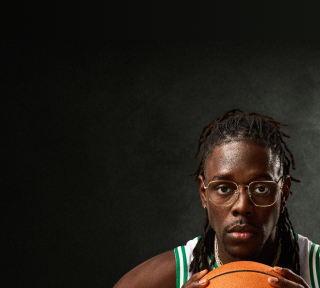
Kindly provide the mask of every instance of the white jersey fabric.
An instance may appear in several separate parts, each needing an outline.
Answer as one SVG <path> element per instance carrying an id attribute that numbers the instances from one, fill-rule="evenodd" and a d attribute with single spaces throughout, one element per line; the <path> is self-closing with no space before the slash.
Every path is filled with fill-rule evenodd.
<path id="1" fill-rule="evenodd" d="M 301 276 L 311 288 L 320 288 L 320 267 L 319 269 L 320 261 L 319 257 L 320 253 L 320 249 L 319 245 L 313 243 L 307 238 L 298 234 L 296 234 L 298 241 L 300 253 L 300 272 Z M 192 240 L 188 241 L 185 246 L 180 246 L 174 249 L 176 260 L 176 287 L 179 288 L 190 278 L 192 274 L 188 271 L 193 258 L 192 252 L 198 241 L 200 237 L 197 237 Z M 214 263 L 214 268 L 218 267 L 216 263 Z M 209 259 L 211 260 L 213 256 L 211 254 Z"/>

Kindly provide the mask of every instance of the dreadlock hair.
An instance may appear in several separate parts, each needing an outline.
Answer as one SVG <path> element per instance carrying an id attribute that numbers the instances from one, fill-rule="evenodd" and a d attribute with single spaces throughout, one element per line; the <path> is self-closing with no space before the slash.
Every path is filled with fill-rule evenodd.
<path id="1" fill-rule="evenodd" d="M 201 159 L 195 172 L 190 175 L 196 175 L 196 182 L 200 174 L 205 179 L 205 165 L 212 152 L 214 147 L 234 141 L 250 140 L 262 146 L 270 148 L 273 153 L 279 156 L 283 173 L 282 177 L 283 181 L 289 173 L 290 166 L 295 169 L 295 162 L 294 157 L 283 138 L 285 137 L 289 138 L 291 137 L 280 130 L 280 125 L 288 126 L 274 120 L 273 118 L 255 113 L 254 112 L 246 114 L 241 109 L 234 109 L 227 112 L 222 116 L 214 120 L 208 125 L 203 128 L 198 143 L 198 148 L 195 157 L 196 158 L 199 153 L 202 145 L 203 149 Z M 284 212 L 280 214 L 277 225 L 277 234 L 282 237 L 282 249 L 279 261 L 277 265 L 288 268 L 300 276 L 300 270 L 299 247 L 292 224 L 289 218 L 289 213 L 285 206 Z M 189 271 L 193 274 L 205 269 L 211 270 L 215 262 L 215 257 L 213 251 L 215 232 L 209 222 L 207 210 L 205 208 L 206 216 L 203 232 L 198 242 L 193 251 L 193 261 L 191 262 Z M 296 182 L 300 181 L 291 176 L 291 179 Z M 212 258 L 209 264 L 210 254 Z"/>

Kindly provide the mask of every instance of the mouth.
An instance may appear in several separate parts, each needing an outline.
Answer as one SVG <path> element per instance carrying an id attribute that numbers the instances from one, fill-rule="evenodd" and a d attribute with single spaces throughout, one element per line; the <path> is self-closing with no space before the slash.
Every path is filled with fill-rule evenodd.
<path id="1" fill-rule="evenodd" d="M 236 225 L 232 227 L 232 228 L 228 230 L 228 234 L 233 238 L 239 240 L 244 240 L 249 239 L 255 236 L 258 232 L 255 228 L 250 225 L 245 224 L 243 225 Z"/>

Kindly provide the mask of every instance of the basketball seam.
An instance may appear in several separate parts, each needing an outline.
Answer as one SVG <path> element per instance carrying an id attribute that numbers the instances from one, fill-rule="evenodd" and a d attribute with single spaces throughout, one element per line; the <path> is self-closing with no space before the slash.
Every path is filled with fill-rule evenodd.
<path id="1" fill-rule="evenodd" d="M 274 275 L 259 271 L 251 270 L 234 270 L 236 271 L 231 271 L 220 274 L 213 277 L 207 280 L 211 280 L 220 276 L 222 276 L 226 274 L 234 273 L 239 272 L 254 272 L 258 273 L 263 274 L 274 277 Z"/>

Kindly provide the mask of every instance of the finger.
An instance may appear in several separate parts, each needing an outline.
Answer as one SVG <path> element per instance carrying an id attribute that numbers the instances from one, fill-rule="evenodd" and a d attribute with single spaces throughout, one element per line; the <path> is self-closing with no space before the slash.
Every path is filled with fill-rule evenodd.
<path id="1" fill-rule="evenodd" d="M 193 275 L 196 276 L 195 279 L 196 280 L 197 280 L 201 279 L 204 275 L 208 273 L 208 270 L 207 269 L 203 270 Z"/>
<path id="2" fill-rule="evenodd" d="M 298 283 L 302 285 L 302 287 L 308 287 L 308 286 L 304 280 L 303 278 L 296 274 L 294 272 L 287 268 L 283 268 L 275 266 L 273 269 L 276 273 L 295 283 Z"/>
<path id="3" fill-rule="evenodd" d="M 209 284 L 209 280 L 205 279 L 200 280 L 204 275 L 208 273 L 208 271 L 209 270 L 205 269 L 191 276 L 189 280 L 181 287 L 185 288 L 200 287 L 205 287 Z"/>
<path id="4" fill-rule="evenodd" d="M 296 283 L 287 279 L 284 278 L 270 277 L 269 276 L 268 281 L 269 285 L 272 287 L 290 288 L 308 288 L 308 286 L 305 286 L 299 283 Z"/>

